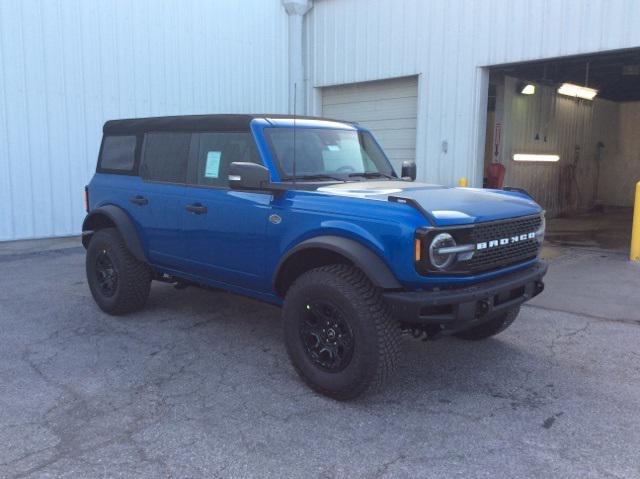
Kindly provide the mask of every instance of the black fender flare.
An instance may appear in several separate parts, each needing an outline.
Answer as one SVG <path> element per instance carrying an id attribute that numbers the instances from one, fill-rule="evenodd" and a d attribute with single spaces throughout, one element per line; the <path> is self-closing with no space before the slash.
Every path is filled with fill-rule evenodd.
<path id="1" fill-rule="evenodd" d="M 95 231 L 97 225 L 103 224 L 104 218 L 107 218 L 117 228 L 130 252 L 139 260 L 144 262 L 148 262 L 140 241 L 137 229 L 133 221 L 127 213 L 121 208 L 115 205 L 105 205 L 92 210 L 85 218 L 83 222 L 82 229 L 83 234 L 82 241 L 86 249 L 91 237 Z"/>
<path id="2" fill-rule="evenodd" d="M 287 260 L 297 253 L 307 249 L 325 249 L 340 254 L 349 260 L 365 274 L 374 285 L 382 289 L 401 289 L 402 285 L 398 281 L 395 276 L 387 265 L 379 256 L 366 246 L 352 239 L 333 235 L 323 235 L 304 240 L 286 252 L 286 253 L 280 260 L 273 275 L 272 284 L 274 291 L 277 291 L 277 282 L 280 273 Z"/>

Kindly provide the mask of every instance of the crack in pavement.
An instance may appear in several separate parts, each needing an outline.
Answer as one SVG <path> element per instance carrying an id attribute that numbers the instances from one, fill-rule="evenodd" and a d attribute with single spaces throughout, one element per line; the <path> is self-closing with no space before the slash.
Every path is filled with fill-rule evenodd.
<path id="1" fill-rule="evenodd" d="M 563 313 L 571 315 L 576 317 L 608 322 L 612 322 L 632 325 L 636 326 L 640 326 L 640 320 L 623 318 L 611 318 L 594 315 L 588 313 L 568 310 L 548 307 L 536 304 L 526 303 L 521 306 L 527 308 L 538 309 L 546 311 Z"/>

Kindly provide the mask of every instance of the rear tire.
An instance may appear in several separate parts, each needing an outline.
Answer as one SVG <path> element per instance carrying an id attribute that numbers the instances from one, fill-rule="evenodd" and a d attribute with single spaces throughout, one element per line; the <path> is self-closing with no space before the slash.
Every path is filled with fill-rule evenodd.
<path id="1" fill-rule="evenodd" d="M 87 248 L 86 261 L 86 269 L 87 279 L 93 298 L 100 308 L 107 313 L 114 315 L 121 315 L 140 310 L 145 304 L 150 292 L 151 274 L 149 266 L 135 258 L 127 248 L 120 234 L 116 228 L 105 228 L 94 233 Z"/>
<path id="2" fill-rule="evenodd" d="M 285 343 L 292 364 L 305 383 L 317 392 L 338 400 L 353 399 L 367 392 L 380 389 L 391 377 L 400 360 L 400 327 L 392 317 L 378 290 L 359 269 L 346 265 L 337 264 L 316 268 L 301 275 L 286 293 L 283 309 Z"/>
<path id="3" fill-rule="evenodd" d="M 513 323 L 519 314 L 520 308 L 517 307 L 510 310 L 506 313 L 478 326 L 460 332 L 455 334 L 456 337 L 467 340 L 480 340 L 489 338 L 502 332 Z"/>

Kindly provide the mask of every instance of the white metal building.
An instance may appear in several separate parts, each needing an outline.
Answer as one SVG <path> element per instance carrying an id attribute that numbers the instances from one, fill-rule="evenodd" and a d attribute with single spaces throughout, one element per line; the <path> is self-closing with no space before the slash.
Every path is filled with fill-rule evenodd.
<path id="1" fill-rule="evenodd" d="M 0 240 L 78 234 L 83 216 L 82 189 L 93 173 L 103 121 L 114 118 L 197 113 L 292 112 L 295 85 L 298 112 L 356 120 L 371 128 L 396 164 L 405 159 L 417 159 L 419 179 L 451 185 L 466 176 L 472 186 L 482 186 L 485 146 L 495 139 L 487 133 L 487 117 L 491 128 L 499 110 L 506 128 L 508 114 L 523 114 L 510 94 L 509 71 L 499 78 L 502 97 L 498 110 L 487 112 L 493 68 L 510 64 L 640 48 L 640 2 L 636 0 L 282 0 L 106 0 L 98 2 L 78 0 L 5 0 L 0 3 Z M 640 115 L 630 101 L 592 107 L 611 112 L 609 119 L 588 113 L 594 120 L 636 131 Z M 640 156 L 633 141 L 616 165 L 619 177 L 640 178 Z M 500 160 L 507 164 L 520 145 L 512 143 L 523 123 L 508 122 L 512 133 L 501 145 Z M 553 171 L 533 164 L 523 176 L 548 179 L 534 186 L 542 192 L 554 187 Z M 507 179 L 516 179 L 517 171 L 507 166 Z M 516 110 L 505 111 L 505 105 L 515 105 Z"/>

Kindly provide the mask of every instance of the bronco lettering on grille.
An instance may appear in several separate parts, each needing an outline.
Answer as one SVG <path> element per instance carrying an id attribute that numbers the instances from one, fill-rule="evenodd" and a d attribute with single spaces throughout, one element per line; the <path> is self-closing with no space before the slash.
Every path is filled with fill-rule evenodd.
<path id="1" fill-rule="evenodd" d="M 534 232 L 524 234 L 512 236 L 507 238 L 503 238 L 482 242 L 476 244 L 476 250 L 482 250 L 495 247 L 502 246 L 532 239 L 536 239 L 536 233 Z"/>

